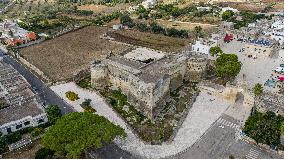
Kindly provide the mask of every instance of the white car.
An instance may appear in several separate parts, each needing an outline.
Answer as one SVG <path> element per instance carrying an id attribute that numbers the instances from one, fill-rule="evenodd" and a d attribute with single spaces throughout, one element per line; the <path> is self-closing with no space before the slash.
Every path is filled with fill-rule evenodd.
<path id="1" fill-rule="evenodd" d="M 277 73 L 284 73 L 284 67 L 277 67 L 274 71 Z"/>

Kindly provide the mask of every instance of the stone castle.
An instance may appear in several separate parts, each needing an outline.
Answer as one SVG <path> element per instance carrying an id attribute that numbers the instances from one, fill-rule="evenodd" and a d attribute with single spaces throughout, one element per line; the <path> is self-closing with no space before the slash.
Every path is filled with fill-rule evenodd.
<path id="1" fill-rule="evenodd" d="M 110 86 L 121 90 L 128 98 L 128 102 L 134 106 L 150 119 L 154 119 L 164 107 L 170 95 L 170 92 L 174 91 L 182 85 L 184 81 L 198 81 L 202 77 L 207 65 L 207 55 L 203 55 L 190 52 L 185 52 L 177 54 L 168 55 L 165 53 L 152 50 L 145 48 L 137 48 L 117 56 L 111 56 L 101 61 L 93 61 L 91 68 L 91 79 L 92 87 L 99 89 L 103 89 Z"/>

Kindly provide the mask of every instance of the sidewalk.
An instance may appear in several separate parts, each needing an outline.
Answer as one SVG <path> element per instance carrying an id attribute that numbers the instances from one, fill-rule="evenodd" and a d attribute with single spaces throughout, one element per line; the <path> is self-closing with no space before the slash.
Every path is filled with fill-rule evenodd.
<path id="1" fill-rule="evenodd" d="M 97 93 L 82 89 L 77 87 L 75 83 L 71 82 L 71 83 L 62 84 L 55 86 L 53 86 L 50 88 L 68 103 L 74 107 L 78 111 L 83 111 L 80 105 L 84 99 L 92 99 L 91 106 L 97 110 L 97 114 L 105 117 L 114 123 L 124 128 L 127 134 L 127 138 L 123 141 L 119 140 L 114 141 L 123 149 L 128 151 L 134 155 L 141 156 L 144 158 L 155 159 L 167 157 L 175 155 L 184 151 L 196 142 L 205 132 L 221 115 L 230 105 L 226 102 L 215 98 L 215 97 L 202 92 L 200 94 L 197 98 L 183 124 L 179 130 L 174 140 L 170 143 L 164 143 L 161 145 L 147 145 L 142 142 L 139 138 L 134 135 L 130 129 L 128 129 L 126 123 L 105 103 L 104 99 L 100 97 Z M 72 102 L 65 97 L 65 91 L 73 91 L 79 95 L 80 99 L 76 101 Z"/>

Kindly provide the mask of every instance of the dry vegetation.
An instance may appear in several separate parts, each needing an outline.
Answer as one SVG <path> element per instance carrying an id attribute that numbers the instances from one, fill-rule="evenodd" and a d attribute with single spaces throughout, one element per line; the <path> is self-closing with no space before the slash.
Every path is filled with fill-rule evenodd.
<path id="1" fill-rule="evenodd" d="M 154 34 L 146 32 L 140 32 L 136 30 L 127 30 L 123 31 L 117 31 L 109 33 L 110 36 L 116 40 L 122 42 L 130 44 L 135 45 L 146 47 L 167 52 L 175 52 L 180 50 L 191 42 L 191 40 L 187 39 L 183 39 L 170 37 L 158 34 Z"/>
<path id="2" fill-rule="evenodd" d="M 112 51 L 113 53 L 117 53 L 129 48 L 123 45 L 109 42 L 108 40 L 102 39 L 99 37 L 107 31 L 107 28 L 103 27 L 87 27 L 71 33 L 69 33 L 51 40 L 46 41 L 40 44 L 31 46 L 20 50 L 21 55 L 39 69 L 47 76 L 53 81 L 58 81 L 71 80 L 75 73 L 90 66 L 90 62 L 95 59 L 99 59 L 103 58 Z"/>
<path id="3" fill-rule="evenodd" d="M 115 11 L 127 10 L 130 6 L 129 4 L 116 4 L 116 5 L 112 7 L 112 6 L 101 5 L 91 4 L 86 4 L 88 5 L 84 5 L 78 6 L 79 11 L 80 10 L 85 10 L 92 11 L 96 13 L 105 13 L 109 14 Z"/>
<path id="4" fill-rule="evenodd" d="M 204 31 L 211 31 L 217 28 L 217 25 L 206 24 L 202 23 L 197 23 L 185 22 L 173 21 L 163 20 L 159 19 L 158 21 L 157 19 L 157 23 L 159 23 L 159 24 L 168 28 L 175 28 L 179 30 L 184 29 L 184 30 L 193 31 L 196 26 L 201 26 Z"/>

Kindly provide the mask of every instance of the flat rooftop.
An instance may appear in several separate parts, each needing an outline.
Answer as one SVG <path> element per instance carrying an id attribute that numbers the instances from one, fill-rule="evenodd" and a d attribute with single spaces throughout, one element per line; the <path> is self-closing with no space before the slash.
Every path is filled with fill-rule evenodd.
<path id="1" fill-rule="evenodd" d="M 144 62 L 150 60 L 150 59 L 155 61 L 163 58 L 164 56 L 165 58 L 165 54 L 159 51 L 153 50 L 153 49 L 138 47 L 140 48 L 137 48 L 124 55 L 125 58 L 128 59 L 134 60 L 137 61 Z"/>
<path id="2" fill-rule="evenodd" d="M 33 117 L 41 114 L 45 112 L 44 111 L 42 107 L 37 100 L 37 96 L 33 93 L 27 81 L 11 66 L 7 64 L 2 61 L 0 61 L 0 96 L 4 97 L 6 101 L 6 102 L 9 106 L 2 109 L 0 109 L 0 125 L 1 125 L 14 121 L 19 120 L 26 117 L 31 116 Z"/>

